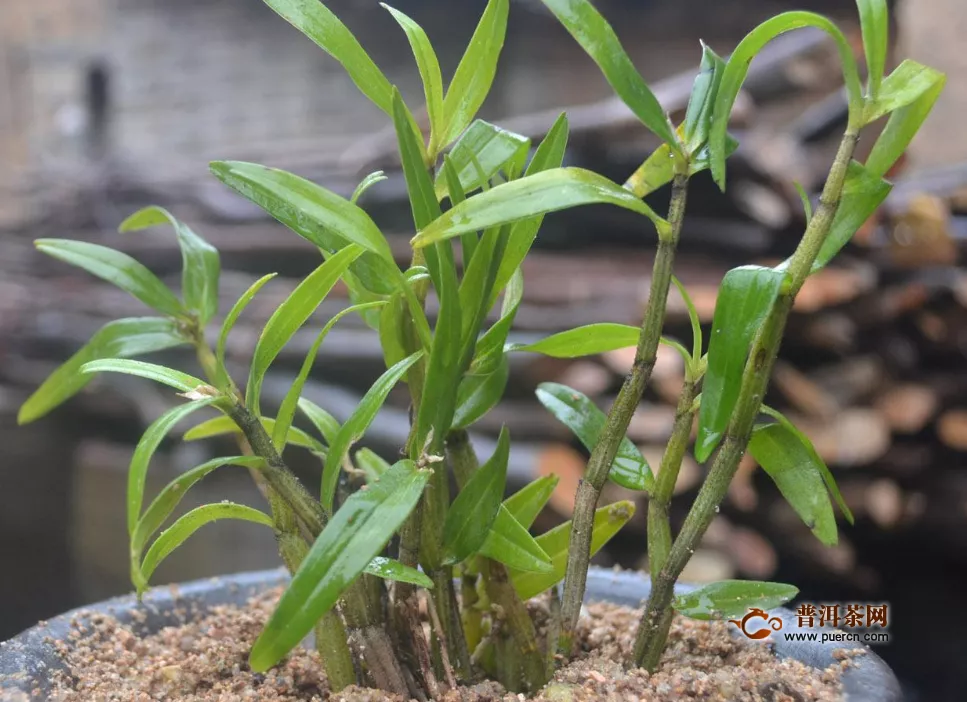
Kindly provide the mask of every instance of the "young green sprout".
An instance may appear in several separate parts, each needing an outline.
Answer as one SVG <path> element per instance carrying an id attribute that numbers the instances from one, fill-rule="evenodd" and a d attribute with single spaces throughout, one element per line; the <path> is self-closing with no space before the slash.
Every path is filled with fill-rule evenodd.
<path id="1" fill-rule="evenodd" d="M 749 451 L 821 542 L 837 542 L 832 500 L 851 519 L 832 477 L 808 439 L 783 416 L 762 403 L 792 303 L 807 278 L 828 263 L 889 194 L 885 175 L 919 129 L 944 85 L 944 75 L 908 60 L 886 76 L 887 20 L 885 0 L 858 0 L 868 73 L 865 88 L 847 39 L 828 19 L 808 12 L 788 12 L 759 25 L 725 61 L 705 46 L 684 121 L 673 125 L 605 21 L 588 0 L 541 0 L 595 61 L 618 96 L 662 143 L 622 187 L 589 170 L 561 167 L 568 136 L 567 116 L 561 115 L 538 144 L 475 117 L 493 81 L 508 22 L 509 0 L 490 0 L 453 76 L 446 86 L 428 36 L 411 18 L 387 6 L 411 45 L 423 86 L 430 133 L 423 135 L 411 110 L 345 25 L 318 0 L 264 0 L 275 11 L 342 64 L 362 93 L 385 113 L 395 130 L 413 221 L 411 265 L 401 270 L 382 231 L 356 201 L 384 175 L 366 176 L 349 200 L 290 173 L 246 162 L 212 162 L 214 176 L 317 247 L 321 262 L 270 315 L 255 345 L 243 385 L 226 363 L 226 343 L 234 324 L 272 275 L 257 280 L 226 314 L 213 349 L 205 333 L 218 312 L 219 256 L 213 247 L 166 211 L 150 206 L 122 223 L 122 233 L 163 225 L 173 227 L 184 258 L 180 297 L 132 257 L 102 246 L 67 240 L 38 240 L 38 249 L 115 284 L 154 310 L 157 316 L 112 321 L 54 373 L 22 406 L 19 420 L 33 422 L 72 397 L 99 371 L 137 375 L 172 387 L 183 399 L 149 426 L 131 458 L 127 497 L 131 580 L 141 594 L 158 565 L 204 524 L 220 519 L 241 519 L 273 528 L 292 580 L 250 653 L 251 669 L 261 672 L 278 663 L 313 630 L 332 690 L 360 682 L 406 696 L 436 698 L 453 684 L 490 676 L 511 690 L 538 690 L 571 654 L 591 557 L 634 516 L 633 503 L 597 504 L 605 481 L 646 493 L 652 588 L 629 665 L 657 668 L 673 613 L 699 618 L 740 616 L 750 606 L 768 609 L 796 596 L 794 586 L 728 580 L 676 598 L 674 586 L 716 512 L 743 455 Z M 810 25 L 826 31 L 838 46 L 849 102 L 848 128 L 796 253 L 777 267 L 741 266 L 723 279 L 707 344 L 688 293 L 672 274 L 691 176 L 707 169 L 724 189 L 726 157 L 737 147 L 726 126 L 750 62 L 767 43 L 783 32 Z M 587 204 L 608 204 L 636 212 L 658 241 L 650 294 L 641 328 L 605 322 L 563 332 L 524 347 L 506 342 L 524 292 L 521 266 L 547 213 Z M 498 403 L 508 380 L 508 354 L 525 352 L 572 358 L 634 346 L 632 369 L 607 415 L 579 392 L 557 384 L 541 385 L 537 397 L 591 452 L 570 521 L 535 538 L 529 531 L 557 484 L 556 478 L 539 478 L 505 500 L 511 438 L 505 427 L 492 454 L 480 463 L 466 431 Z M 334 325 L 352 313 L 378 331 L 386 368 L 343 423 L 301 395 L 320 349 Z M 657 476 L 625 434 L 664 342 L 684 356 L 686 376 L 672 433 Z M 209 415 L 183 434 L 186 441 L 230 433 L 238 438 L 239 455 L 213 459 L 176 478 L 145 506 L 146 474 L 163 438 L 196 411 Z M 341 280 L 352 303 L 325 322 L 279 408 L 263 408 L 261 387 L 275 360 Z M 208 474 L 229 465 L 245 467 L 266 498 L 267 510 L 224 502 L 201 506 L 172 520 L 186 491 Z M 395 385 L 409 388 L 411 427 L 402 458 L 392 465 L 367 449 L 355 450 Z M 697 414 L 699 431 L 693 454 L 710 469 L 679 533 L 673 537 L 667 510 Z M 661 335 L 671 285 L 684 297 L 692 322 L 691 348 Z M 180 345 L 195 348 L 200 376 L 130 358 Z M 281 456 L 287 446 L 301 447 L 320 459 L 319 488 L 300 483 Z M 524 602 L 550 590 L 553 603 L 563 581 L 560 603 L 543 640 Z M 890 115 L 865 164 L 852 159 L 861 128 Z M 670 183 L 671 203 L 662 216 L 641 198 Z M 367 487 L 345 496 L 340 487 L 344 475 L 363 476 Z M 419 604 L 424 595 L 434 636 L 427 640 Z M 431 290 L 440 304 L 432 324 L 424 308 Z M 299 413 L 312 430 L 294 426 Z M 460 488 L 451 500 L 450 477 Z"/>

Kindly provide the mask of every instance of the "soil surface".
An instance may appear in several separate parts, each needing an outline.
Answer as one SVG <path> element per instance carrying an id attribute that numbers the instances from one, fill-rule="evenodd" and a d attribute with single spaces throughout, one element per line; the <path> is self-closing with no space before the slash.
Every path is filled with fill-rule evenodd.
<path id="1" fill-rule="evenodd" d="M 100 615 L 76 623 L 68 640 L 55 643 L 70 668 L 68 673 L 58 673 L 50 702 L 147 702 L 157 700 L 196 702 L 262 701 L 269 702 L 364 702 L 403 701 L 373 690 L 352 687 L 335 694 L 330 692 L 316 652 L 302 649 L 264 675 L 249 671 L 246 660 L 251 646 L 281 592 L 277 590 L 252 599 L 248 608 L 222 606 L 195 620 L 185 611 L 186 624 L 165 628 L 154 635 L 140 637 L 111 617 Z M 621 663 L 630 651 L 640 611 L 601 603 L 589 606 L 578 627 L 579 653 L 575 661 L 557 671 L 553 679 L 536 697 L 510 693 L 492 681 L 448 691 L 445 702 L 580 702 L 586 700 L 696 700 L 795 702 L 841 700 L 840 672 L 850 665 L 850 652 L 843 651 L 842 662 L 823 671 L 773 656 L 767 644 L 742 642 L 731 635 L 724 622 L 699 622 L 676 617 L 661 667 L 653 676 L 641 669 L 626 670 Z"/>

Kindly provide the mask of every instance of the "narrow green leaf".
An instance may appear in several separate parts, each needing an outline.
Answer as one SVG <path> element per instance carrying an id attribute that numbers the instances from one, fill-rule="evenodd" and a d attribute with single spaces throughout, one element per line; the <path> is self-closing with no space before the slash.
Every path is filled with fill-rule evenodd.
<path id="1" fill-rule="evenodd" d="M 359 199 L 373 186 L 388 179 L 383 170 L 377 170 L 364 177 L 354 190 L 350 200 L 351 204 L 357 204 Z"/>
<path id="2" fill-rule="evenodd" d="M 693 336 L 693 342 L 691 356 L 687 352 L 683 355 L 686 361 L 686 367 L 690 364 L 698 363 L 702 356 L 703 340 L 701 325 L 701 321 L 697 310 L 686 288 L 677 277 L 672 276 L 672 281 L 682 298 L 687 310 Z"/>
<path id="3" fill-rule="evenodd" d="M 512 571 L 511 576 L 512 583 L 521 599 L 527 600 L 544 592 L 563 580 L 565 575 L 572 524 L 570 520 L 536 538 L 537 542 L 550 556 L 553 568 L 550 573 L 528 573 Z M 598 552 L 635 514 L 634 502 L 622 501 L 596 509 L 592 530 L 591 549 L 592 556 Z"/>
<path id="4" fill-rule="evenodd" d="M 715 101 L 725 68 L 725 61 L 703 42 L 702 47 L 703 53 L 699 71 L 691 92 L 683 125 L 683 137 L 688 155 L 692 154 L 707 142 Z"/>
<path id="5" fill-rule="evenodd" d="M 423 573 L 416 569 L 406 566 L 399 561 L 377 555 L 364 569 L 365 573 L 387 580 L 409 583 L 427 589 L 433 589 L 433 581 Z"/>
<path id="6" fill-rule="evenodd" d="M 629 192 L 606 178 L 590 171 L 574 167 L 547 170 L 499 185 L 475 196 L 452 208 L 421 231 L 410 243 L 418 248 L 468 232 L 485 229 L 576 206 L 600 203 L 616 205 L 642 214 L 653 221 L 661 234 L 667 230 L 667 223 L 648 206 Z"/>
<path id="7" fill-rule="evenodd" d="M 451 206 L 457 205 L 466 200 L 466 193 L 461 184 L 456 170 L 451 161 L 449 154 L 444 154 L 441 173 L 446 183 Z M 478 234 L 474 232 L 467 232 L 461 235 L 462 259 L 465 271 L 469 266 L 475 253 L 478 242 Z"/>
<path id="8" fill-rule="evenodd" d="M 447 513 L 443 531 L 444 563 L 458 563 L 475 554 L 483 545 L 500 508 L 505 487 L 510 446 L 509 433 L 505 426 L 500 433 L 494 454 L 471 477 L 452 503 Z"/>
<path id="9" fill-rule="evenodd" d="M 272 273 L 264 276 L 252 284 L 235 303 L 223 321 L 216 348 L 216 355 L 220 384 L 223 388 L 227 382 L 228 376 L 225 366 L 226 345 L 230 333 L 241 314 L 259 291 L 266 283 L 278 274 Z"/>
<path id="10" fill-rule="evenodd" d="M 607 416 L 585 395 L 564 385 L 553 383 L 543 383 L 538 386 L 536 394 L 539 400 L 555 417 L 569 428 L 590 452 L 594 449 L 607 422 Z M 654 484 L 654 477 L 648 463 L 637 448 L 627 437 L 623 437 L 620 443 L 609 473 L 609 478 L 618 485 L 633 490 L 645 491 L 651 490 Z"/>
<path id="11" fill-rule="evenodd" d="M 743 372 L 753 339 L 777 299 L 785 275 L 782 271 L 756 266 L 744 266 L 729 271 L 724 278 L 718 293 L 708 351 L 708 366 L 704 380 L 695 455 L 699 462 L 706 461 L 719 442 L 732 414 L 741 386 Z"/>
<path id="12" fill-rule="evenodd" d="M 230 434 L 242 434 L 241 430 L 229 416 L 218 416 L 200 423 L 187 431 L 183 436 L 183 441 L 195 441 Z M 320 442 L 297 427 L 290 426 L 287 434 L 286 443 L 318 452 L 324 452 L 325 448 Z M 275 419 L 268 417 L 262 417 L 261 421 L 267 433 L 272 436 L 275 426 Z"/>
<path id="13" fill-rule="evenodd" d="M 380 346 L 382 350 L 386 367 L 391 367 L 408 356 L 405 328 L 406 303 L 401 293 L 395 293 L 389 297 L 386 305 L 380 310 L 379 333 Z"/>
<path id="14" fill-rule="evenodd" d="M 504 393 L 509 379 L 509 363 L 506 356 L 501 356 L 496 369 L 486 375 L 468 374 L 461 380 L 457 390 L 456 409 L 453 417 L 452 428 L 457 429 L 469 427 L 477 421 L 498 404 Z"/>
<path id="15" fill-rule="evenodd" d="M 613 323 L 596 323 L 561 332 L 529 345 L 514 345 L 507 351 L 524 351 L 537 353 L 556 358 L 575 358 L 599 354 L 623 348 L 636 346 L 641 332 L 638 327 Z"/>
<path id="16" fill-rule="evenodd" d="M 398 92 L 394 90 L 393 99 L 393 114 L 402 165 L 415 226 L 418 231 L 440 216 L 440 206 L 435 195 L 433 183 L 423 156 L 422 147 L 416 136 L 409 128 L 409 113 Z"/>
<path id="17" fill-rule="evenodd" d="M 300 398 L 297 403 L 299 408 L 312 423 L 323 437 L 327 445 L 331 446 L 340 429 L 340 424 L 331 414 L 306 398 Z"/>
<path id="18" fill-rule="evenodd" d="M 54 371 L 24 403 L 19 410 L 17 420 L 22 425 L 41 418 L 79 392 L 92 380 L 92 376 L 80 370 L 88 362 L 104 358 L 126 358 L 190 343 L 189 339 L 184 333 L 177 322 L 168 318 L 128 318 L 110 322 L 96 332 L 89 342 Z"/>
<path id="19" fill-rule="evenodd" d="M 743 39 L 729 57 L 716 98 L 709 137 L 712 176 L 723 191 L 726 185 L 725 161 L 726 157 L 726 132 L 733 105 L 747 74 L 752 59 L 774 38 L 788 31 L 809 26 L 817 27 L 831 36 L 835 41 L 841 62 L 850 105 L 850 118 L 854 123 L 861 118 L 864 102 L 858 70 L 849 42 L 836 25 L 823 16 L 811 12 L 792 11 L 783 13 L 763 22 Z"/>
<path id="20" fill-rule="evenodd" d="M 476 119 L 462 135 L 451 149 L 447 159 L 454 169 L 463 193 L 470 193 L 485 185 L 497 173 L 511 163 L 518 163 L 526 156 L 530 146 L 530 138 L 508 131 L 483 120 Z M 435 192 L 438 200 L 442 200 L 450 191 L 445 173 L 442 168 L 435 179 Z"/>
<path id="21" fill-rule="evenodd" d="M 138 520 L 130 539 L 132 555 L 136 559 L 135 566 L 139 565 L 141 553 L 152 535 L 159 529 L 175 510 L 191 487 L 214 470 L 223 466 L 232 465 L 252 469 L 257 469 L 264 465 L 264 459 L 257 456 L 217 457 L 184 473 L 168 483 L 151 503 Z"/>
<path id="22" fill-rule="evenodd" d="M 509 0 L 489 0 L 486 8 L 448 87 L 443 105 L 446 126 L 442 133 L 437 147 L 443 148 L 455 140 L 471 122 L 480 108 L 490 90 L 496 71 L 497 62 L 504 42 L 509 8 Z"/>
<path id="23" fill-rule="evenodd" d="M 427 111 L 431 127 L 431 145 L 435 146 L 446 127 L 446 117 L 443 105 L 443 86 L 439 62 L 425 31 L 410 17 L 384 3 L 380 3 L 394 18 L 405 32 L 418 66 L 423 85 Z"/>
<path id="24" fill-rule="evenodd" d="M 783 496 L 819 540 L 826 545 L 835 545 L 837 541 L 837 526 L 831 503 L 820 470 L 814 461 L 814 453 L 809 451 L 798 437 L 781 424 L 772 424 L 757 427 L 753 432 L 748 449 L 757 462 L 776 484 Z"/>
<path id="25" fill-rule="evenodd" d="M 677 141 L 666 113 L 624 50 L 611 26 L 588 0 L 542 0 L 545 6 L 552 12 L 599 67 L 612 88 L 644 125 L 665 142 L 677 146 Z"/>
<path id="26" fill-rule="evenodd" d="M 160 365 L 139 361 L 120 359 L 98 359 L 84 364 L 80 369 L 82 373 L 114 372 L 146 378 L 171 387 L 184 393 L 198 392 L 203 394 L 218 392 L 199 379 L 189 375 Z"/>
<path id="27" fill-rule="evenodd" d="M 884 176 L 902 155 L 931 112 L 946 83 L 946 75 L 924 67 L 925 71 L 918 76 L 917 84 L 923 86 L 919 79 L 932 77 L 933 81 L 914 96 L 904 95 L 903 100 L 909 102 L 893 111 L 883 131 L 874 144 L 866 163 L 867 169 L 875 175 Z M 885 81 L 881 91 L 881 99 L 885 98 L 889 90 L 893 88 L 893 74 Z M 902 85 L 896 88 L 902 91 Z"/>
<path id="28" fill-rule="evenodd" d="M 491 528 L 479 552 L 482 555 L 493 559 L 519 571 L 543 573 L 551 572 L 553 567 L 547 554 L 523 526 L 502 506 L 499 510 Z"/>
<path id="29" fill-rule="evenodd" d="M 282 349 L 309 318 L 335 285 L 349 266 L 363 252 L 359 246 L 349 245 L 327 260 L 301 282 L 269 318 L 258 340 L 252 359 L 246 393 L 246 405 L 255 414 L 259 416 L 260 392 L 265 373 Z"/>
<path id="30" fill-rule="evenodd" d="M 362 448 L 355 453 L 354 458 L 354 463 L 358 469 L 362 470 L 365 474 L 367 483 L 373 482 L 379 479 L 384 473 L 390 469 L 391 465 L 381 457 L 371 450 L 367 448 Z"/>
<path id="31" fill-rule="evenodd" d="M 752 609 L 770 610 L 791 600 L 800 592 L 793 586 L 779 583 L 735 580 L 725 580 L 706 585 L 695 590 L 675 596 L 673 607 L 679 614 L 693 619 L 704 620 L 743 616 Z"/>
<path id="32" fill-rule="evenodd" d="M 127 521 L 129 536 L 133 535 L 141 514 L 148 466 L 157 448 L 173 427 L 190 414 L 213 403 L 214 398 L 207 398 L 176 406 L 166 411 L 145 430 L 133 454 L 129 465 L 127 491 Z"/>
<path id="33" fill-rule="evenodd" d="M 492 292 L 499 266 L 505 252 L 511 229 L 510 224 L 499 227 L 493 227 L 484 232 L 466 269 L 459 287 L 459 305 L 463 311 L 462 344 L 472 352 L 477 340 L 482 326 L 492 306 Z"/>
<path id="34" fill-rule="evenodd" d="M 154 571 L 161 562 L 201 527 L 216 520 L 231 519 L 251 522 L 273 528 L 274 524 L 270 516 L 258 510 L 242 505 L 229 502 L 222 502 L 199 507 L 185 514 L 159 535 L 147 552 L 141 566 L 141 573 L 145 583 L 149 580 Z"/>
<path id="35" fill-rule="evenodd" d="M 392 86 L 349 30 L 327 7 L 317 0 L 264 0 L 266 4 L 320 47 L 341 64 L 360 91 L 385 113 L 391 115 L 391 104 Z"/>
<path id="36" fill-rule="evenodd" d="M 366 490 L 353 493 L 335 514 L 313 545 L 253 647 L 249 660 L 250 668 L 261 673 L 278 662 L 307 635 L 318 620 L 334 606 L 339 597 L 382 550 L 416 505 L 431 472 L 417 469 L 411 461 L 401 461 Z"/>
<path id="37" fill-rule="evenodd" d="M 869 103 L 866 121 L 871 122 L 912 104 L 936 87 L 937 83 L 944 81 L 944 75 L 936 70 L 907 58 L 889 75 L 883 83 L 879 98 Z"/>
<path id="38" fill-rule="evenodd" d="M 548 475 L 536 479 L 505 500 L 502 504 L 524 528 L 529 529 L 533 524 L 539 514 L 549 500 L 561 479 L 556 475 Z"/>
<path id="39" fill-rule="evenodd" d="M 857 0 L 868 73 L 868 92 L 870 99 L 875 101 L 878 97 L 885 70 L 889 40 L 889 16 L 886 0 Z"/>
<path id="40" fill-rule="evenodd" d="M 801 183 L 795 182 L 794 185 L 801 200 L 807 225 L 808 225 L 811 220 L 813 213 L 813 207 L 811 199 L 807 191 Z"/>
<path id="41" fill-rule="evenodd" d="M 272 433 L 273 442 L 277 450 L 281 450 L 285 444 L 295 415 L 297 404 L 316 358 L 319 348 L 330 331 L 338 321 L 348 314 L 354 313 L 364 309 L 384 305 L 382 301 L 351 306 L 340 311 L 329 320 L 320 332 L 305 358 L 299 373 L 286 394 L 281 404 Z"/>
<path id="42" fill-rule="evenodd" d="M 174 294 L 147 267 L 128 255 L 110 248 L 86 242 L 61 239 L 37 239 L 35 243 L 36 248 L 46 254 L 80 268 L 108 282 L 129 293 L 150 307 L 165 314 L 175 317 L 183 316 L 186 312 L 185 308 Z"/>
<path id="43" fill-rule="evenodd" d="M 323 471 L 321 495 L 323 504 L 328 510 L 332 509 L 336 486 L 343 461 L 351 446 L 361 438 L 372 422 L 389 393 L 406 371 L 424 355 L 421 351 L 413 354 L 384 372 L 374 383 L 360 401 L 353 413 L 340 428 L 330 444 Z"/>
<path id="44" fill-rule="evenodd" d="M 670 147 L 666 144 L 661 144 L 625 182 L 623 187 L 632 192 L 636 197 L 643 198 L 671 182 L 675 174 L 675 164 Z M 710 164 L 710 148 L 707 144 L 699 146 L 689 159 L 688 173 L 690 177 L 708 169 Z M 738 147 L 738 142 L 730 135 L 726 136 L 726 157 L 730 157 Z"/>
<path id="45" fill-rule="evenodd" d="M 500 317 L 483 335 L 477 342 L 475 356 L 471 364 L 470 373 L 482 375 L 490 374 L 496 370 L 506 356 L 504 348 L 522 299 L 523 293 L 523 276 L 519 268 L 510 279 L 506 286 Z"/>
<path id="46" fill-rule="evenodd" d="M 214 317 L 218 310 L 218 292 L 220 272 L 220 261 L 218 251 L 210 244 L 195 233 L 186 225 L 175 218 L 165 209 L 153 205 L 139 211 L 127 218 L 119 227 L 120 232 L 136 231 L 163 224 L 169 224 L 175 229 L 183 259 L 182 278 L 182 294 L 185 306 L 198 315 L 199 324 L 204 325 Z"/>

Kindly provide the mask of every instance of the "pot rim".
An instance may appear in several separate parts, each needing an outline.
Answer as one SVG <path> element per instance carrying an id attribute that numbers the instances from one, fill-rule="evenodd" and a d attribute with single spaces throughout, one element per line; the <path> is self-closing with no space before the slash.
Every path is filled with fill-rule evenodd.
<path id="1" fill-rule="evenodd" d="M 75 618 L 107 613 L 140 633 L 155 631 L 179 622 L 175 609 L 183 609 L 187 599 L 204 608 L 226 604 L 242 604 L 255 594 L 288 581 L 288 574 L 283 567 L 196 580 L 186 583 L 155 587 L 146 592 L 140 605 L 133 594 L 116 597 L 72 610 L 40 623 L 6 642 L 0 642 L 0 696 L 18 692 L 30 695 L 36 688 L 48 693 L 50 672 L 67 668 L 51 642 L 67 637 Z M 902 692 L 894 673 L 880 657 L 866 646 L 853 646 L 866 650 L 864 655 L 853 658 L 853 665 L 842 672 L 845 702 L 902 702 Z M 650 594 L 650 579 L 641 571 L 622 571 L 592 567 L 588 574 L 585 602 L 607 601 L 615 604 L 636 607 Z M 780 637 L 773 640 L 775 653 L 781 658 L 791 658 L 821 669 L 838 662 L 832 652 L 845 646 L 832 642 L 786 641 Z M 793 610 L 780 607 L 770 611 L 771 615 L 780 617 L 784 624 L 796 621 Z M 695 588 L 677 584 L 676 591 L 685 592 Z"/>

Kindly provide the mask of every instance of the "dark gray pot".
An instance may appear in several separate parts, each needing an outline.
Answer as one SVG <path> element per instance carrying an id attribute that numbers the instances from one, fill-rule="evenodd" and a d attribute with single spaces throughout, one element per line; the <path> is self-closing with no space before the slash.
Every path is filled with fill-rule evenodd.
<path id="1" fill-rule="evenodd" d="M 282 569 L 195 581 L 176 587 L 159 587 L 148 592 L 140 606 L 132 595 L 115 598 L 81 609 L 110 614 L 141 632 L 154 632 L 166 626 L 178 623 L 174 611 L 177 604 L 183 606 L 188 599 L 202 605 L 242 604 L 257 592 L 287 581 L 287 573 Z M 17 699 L 16 693 L 30 693 L 37 688 L 44 696 L 48 692 L 51 671 L 64 669 L 64 664 L 48 640 L 65 638 L 78 611 L 74 610 L 29 629 L 10 641 L 0 644 L 0 699 Z M 884 661 L 873 652 L 855 659 L 857 665 L 844 672 L 843 681 L 847 702 L 901 702 L 902 694 L 896 678 Z M 593 568 L 589 574 L 586 601 L 605 601 L 636 607 L 647 596 L 650 588 L 648 578 L 638 572 L 618 572 Z M 775 648 L 779 657 L 790 657 L 819 668 L 834 664 L 833 650 L 842 646 L 834 643 L 787 642 L 777 638 Z M 790 610 L 779 608 L 771 613 L 783 618 L 784 622 L 793 622 L 795 615 Z M 133 613 L 139 609 L 147 615 L 141 624 L 134 624 Z M 22 699 L 39 700 L 45 697 L 30 697 Z"/>

